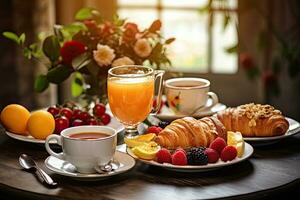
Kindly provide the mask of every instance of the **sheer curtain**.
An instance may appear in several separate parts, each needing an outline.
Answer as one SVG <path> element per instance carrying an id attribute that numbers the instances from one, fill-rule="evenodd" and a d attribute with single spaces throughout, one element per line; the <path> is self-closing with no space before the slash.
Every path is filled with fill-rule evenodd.
<path id="1" fill-rule="evenodd" d="M 1 72 L 0 75 L 0 83 L 1 87 L 0 94 L 0 104 L 1 108 L 10 103 L 18 103 L 23 105 L 30 109 L 34 109 L 56 103 L 56 96 L 55 87 L 52 86 L 42 94 L 35 94 L 33 87 L 35 74 L 46 70 L 46 67 L 41 65 L 36 62 L 27 59 L 22 56 L 22 51 L 12 42 L 6 39 L 1 36 L 0 61 Z M 26 0 L 28 1 L 20 0 L 15 0 L 11 1 L 5 0 L 7 1 L 1 1 L 0 5 L 1 19 L 1 33 L 4 31 L 13 31 L 19 34 L 26 33 L 26 41 L 29 43 L 36 41 L 37 33 L 41 31 L 50 31 L 54 22 L 54 0 Z"/>

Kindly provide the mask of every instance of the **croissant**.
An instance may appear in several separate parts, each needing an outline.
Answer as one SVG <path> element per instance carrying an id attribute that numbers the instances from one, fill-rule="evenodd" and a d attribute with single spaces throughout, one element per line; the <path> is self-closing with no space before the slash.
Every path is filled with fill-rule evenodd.
<path id="1" fill-rule="evenodd" d="M 217 117 L 223 124 L 228 131 L 237 131 L 241 132 L 243 136 L 248 137 L 258 137 L 277 136 L 285 134 L 289 127 L 289 123 L 281 113 L 280 111 L 275 109 L 273 106 L 250 103 L 250 104 L 241 105 L 235 108 L 229 108 L 223 111 L 217 112 Z"/>
<path id="2" fill-rule="evenodd" d="M 226 140 L 227 136 L 227 133 L 223 125 L 217 118 L 213 117 L 207 117 L 197 120 L 191 117 L 187 117 L 175 120 L 163 130 L 159 134 L 154 140 L 161 146 L 170 149 L 174 149 L 178 147 L 186 148 L 203 146 L 204 147 L 208 147 L 215 138 L 219 136 Z"/>

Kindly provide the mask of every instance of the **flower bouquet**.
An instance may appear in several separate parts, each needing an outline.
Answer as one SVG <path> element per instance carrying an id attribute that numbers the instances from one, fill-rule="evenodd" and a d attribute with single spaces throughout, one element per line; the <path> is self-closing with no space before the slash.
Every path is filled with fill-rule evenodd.
<path id="1" fill-rule="evenodd" d="M 102 101 L 106 101 L 106 78 L 109 68 L 122 65 L 145 64 L 155 68 L 160 68 L 171 64 L 166 52 L 166 46 L 173 42 L 176 38 L 164 39 L 160 34 L 161 23 L 160 20 L 156 20 L 147 28 L 143 30 L 139 29 L 137 24 L 129 22 L 116 16 L 110 21 L 104 21 L 98 11 L 90 8 L 83 8 L 76 13 L 75 18 L 75 22 L 65 25 L 55 25 L 53 34 L 48 35 L 42 32 L 39 36 L 39 41 L 32 44 L 27 44 L 25 34 L 18 35 L 11 32 L 3 32 L 4 36 L 16 42 L 22 49 L 25 57 L 29 59 L 35 59 L 43 63 L 47 68 L 46 73 L 38 75 L 35 80 L 34 88 L 36 92 L 42 92 L 46 90 L 50 83 L 59 84 L 72 76 L 71 90 L 74 97 L 83 96 L 98 96 Z"/>

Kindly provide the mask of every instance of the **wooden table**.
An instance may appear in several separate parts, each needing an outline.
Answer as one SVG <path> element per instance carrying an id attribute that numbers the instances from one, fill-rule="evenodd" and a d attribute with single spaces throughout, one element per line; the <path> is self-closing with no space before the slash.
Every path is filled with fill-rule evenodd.
<path id="1" fill-rule="evenodd" d="M 212 199 L 219 198 L 242 199 L 261 199 L 265 197 L 283 195 L 289 192 L 294 191 L 300 186 L 300 135 L 294 136 L 281 141 L 271 146 L 256 148 L 254 154 L 249 160 L 224 168 L 214 171 L 202 173 L 178 173 L 151 166 L 148 166 L 138 162 L 134 169 L 125 174 L 119 175 L 108 180 L 93 182 L 82 182 L 73 180 L 69 178 L 49 173 L 59 183 L 59 187 L 54 189 L 50 189 L 38 182 L 34 175 L 21 169 L 18 163 L 18 158 L 21 153 L 25 153 L 32 156 L 45 169 L 43 162 L 48 155 L 43 146 L 19 141 L 12 139 L 5 135 L 3 128 L 0 127 L 0 200 L 6 195 L 10 198 L 27 199 L 79 199 L 83 200 L 102 199 L 152 199 L 156 200 L 163 199 Z"/>

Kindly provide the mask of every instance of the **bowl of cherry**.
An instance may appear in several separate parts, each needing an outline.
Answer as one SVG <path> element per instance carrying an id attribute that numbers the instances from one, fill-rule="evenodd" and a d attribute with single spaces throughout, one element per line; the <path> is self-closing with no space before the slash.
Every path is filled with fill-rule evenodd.
<path id="1" fill-rule="evenodd" d="M 68 105 L 70 104 L 61 105 L 57 105 L 51 106 L 47 108 L 47 111 L 52 114 L 55 119 L 55 129 L 54 133 L 59 134 L 63 130 L 67 128 L 72 127 L 86 125 L 105 125 L 109 124 L 111 120 L 111 116 L 106 112 L 106 108 L 104 104 L 100 103 L 96 103 L 90 108 L 83 108 L 74 104 Z"/>

